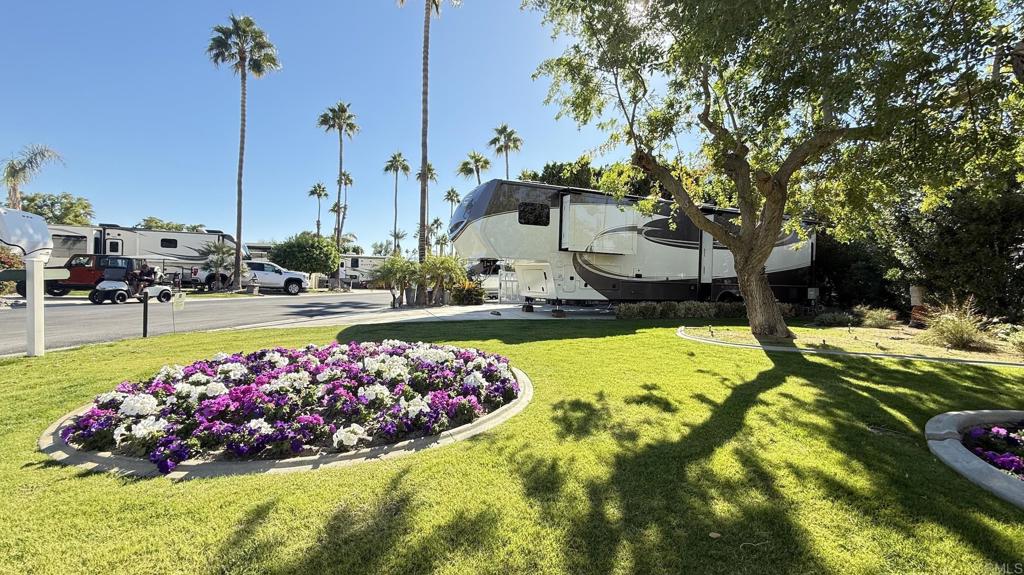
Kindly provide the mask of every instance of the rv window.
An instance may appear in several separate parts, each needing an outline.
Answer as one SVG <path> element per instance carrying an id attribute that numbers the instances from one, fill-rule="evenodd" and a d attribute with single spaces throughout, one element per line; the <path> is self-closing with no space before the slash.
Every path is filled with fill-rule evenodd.
<path id="1" fill-rule="evenodd" d="M 351 258 L 350 268 L 357 269 L 359 266 L 359 259 L 357 258 Z"/>
<path id="2" fill-rule="evenodd" d="M 178 242 L 176 239 L 162 238 L 160 241 L 160 248 L 169 248 L 174 249 L 178 247 Z"/>
<path id="3" fill-rule="evenodd" d="M 550 205 L 539 203 L 521 202 L 518 207 L 518 222 L 523 225 L 544 226 L 548 226 L 550 222 Z"/>
<path id="4" fill-rule="evenodd" d="M 119 253 L 120 249 L 120 244 L 116 241 L 109 241 L 108 244 L 108 248 L 107 253 Z"/>

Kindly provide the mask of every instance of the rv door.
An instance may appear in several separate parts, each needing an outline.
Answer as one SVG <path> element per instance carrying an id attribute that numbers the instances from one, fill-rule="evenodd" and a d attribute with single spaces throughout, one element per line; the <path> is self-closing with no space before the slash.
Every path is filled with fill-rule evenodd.
<path id="1" fill-rule="evenodd" d="M 561 195 L 559 246 L 559 250 L 622 255 L 636 254 L 637 216 L 635 206 L 625 203 L 621 205 L 611 196 L 595 193 L 568 192 Z"/>

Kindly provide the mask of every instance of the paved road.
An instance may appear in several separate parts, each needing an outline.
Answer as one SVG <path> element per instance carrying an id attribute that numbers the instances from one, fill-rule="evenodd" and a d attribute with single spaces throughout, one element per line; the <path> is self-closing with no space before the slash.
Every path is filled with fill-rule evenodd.
<path id="1" fill-rule="evenodd" d="M 353 314 L 387 308 L 391 301 L 391 295 L 384 291 L 357 290 L 348 294 L 305 294 L 298 296 L 276 295 L 250 298 L 188 299 L 184 310 L 173 312 L 170 304 L 150 303 L 149 334 L 154 335 L 166 333 L 205 330 L 274 322 L 290 322 L 332 317 L 339 318 Z M 129 338 L 142 336 L 142 305 L 134 300 L 120 305 L 109 304 L 95 305 L 80 301 L 49 298 L 45 307 L 46 343 L 48 349 Z M 0 310 L 0 355 L 24 352 L 26 312 L 24 308 Z"/>

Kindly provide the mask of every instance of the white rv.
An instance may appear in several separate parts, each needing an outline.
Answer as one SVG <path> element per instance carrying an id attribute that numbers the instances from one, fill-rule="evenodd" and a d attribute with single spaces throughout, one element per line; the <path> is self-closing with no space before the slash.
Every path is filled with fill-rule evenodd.
<path id="1" fill-rule="evenodd" d="M 198 253 L 210 242 L 227 244 L 233 249 L 235 245 L 234 237 L 217 230 L 210 230 L 198 232 L 183 232 L 124 227 L 112 224 L 101 224 L 94 226 L 49 225 L 49 229 L 53 238 L 54 247 L 49 266 L 62 266 L 71 256 L 81 254 L 116 255 L 142 257 L 151 265 L 158 266 L 163 274 L 179 274 L 182 284 L 213 284 L 217 278 L 217 273 L 204 271 L 202 267 L 206 259 Z M 220 271 L 221 280 L 226 283 L 229 279 L 226 271 Z M 252 259 L 243 245 L 243 260 Z"/>
<path id="2" fill-rule="evenodd" d="M 731 253 L 682 214 L 671 215 L 670 202 L 659 202 L 653 215 L 645 216 L 635 208 L 641 198 L 629 197 L 619 201 L 601 192 L 530 182 L 491 180 L 465 196 L 455 212 L 448 232 L 459 255 L 469 260 L 503 260 L 515 270 L 521 297 L 561 302 L 579 301 L 737 300 L 741 298 Z M 813 233 L 802 241 L 796 234 L 783 234 L 766 263 L 767 278 L 780 301 L 805 302 L 812 284 L 815 238 Z M 735 218 L 737 211 L 709 206 L 701 206 L 708 219 Z"/>
<path id="3" fill-rule="evenodd" d="M 366 287 L 372 279 L 373 271 L 388 257 L 382 256 L 347 254 L 343 254 L 341 262 L 342 274 L 345 280 L 345 283 L 350 284 L 354 287 Z"/>

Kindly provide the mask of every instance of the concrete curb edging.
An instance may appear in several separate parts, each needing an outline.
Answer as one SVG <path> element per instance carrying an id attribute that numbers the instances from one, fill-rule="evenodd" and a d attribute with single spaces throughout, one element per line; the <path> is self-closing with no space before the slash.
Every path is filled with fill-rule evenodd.
<path id="1" fill-rule="evenodd" d="M 1007 362 L 991 360 L 975 360 L 914 355 L 867 352 L 850 352 L 838 350 L 823 350 L 767 345 L 736 343 L 728 342 L 692 335 L 686 332 L 685 326 L 680 326 L 676 332 L 677 336 L 690 341 L 733 348 L 804 354 L 845 356 L 929 362 L 1003 367 L 1024 368 L 1024 363 Z"/>
<path id="2" fill-rule="evenodd" d="M 1020 508 L 1024 508 L 1024 481 L 1006 474 L 968 450 L 961 442 L 961 435 L 964 430 L 977 425 L 1004 423 L 1024 420 L 1024 411 L 1004 410 L 978 410 L 971 411 L 948 412 L 935 416 L 928 421 L 925 428 L 925 435 L 929 450 L 939 459 L 965 478 L 1000 498 Z"/>
<path id="3" fill-rule="evenodd" d="M 469 424 L 445 431 L 438 435 L 407 440 L 397 443 L 342 453 L 330 453 L 281 459 L 230 461 L 214 460 L 181 462 L 166 478 L 179 480 L 259 473 L 286 473 L 352 465 L 376 460 L 391 459 L 467 439 L 496 427 L 524 410 L 533 398 L 533 386 L 528 376 L 518 368 L 511 367 L 520 387 L 520 396 L 511 402 Z M 96 472 L 110 472 L 118 476 L 131 477 L 157 477 L 161 475 L 155 465 L 144 459 L 128 457 L 107 452 L 83 451 L 67 444 L 60 436 L 60 431 L 72 418 L 92 408 L 91 403 L 65 415 L 52 424 L 43 432 L 38 441 L 39 450 L 60 463 Z"/>

